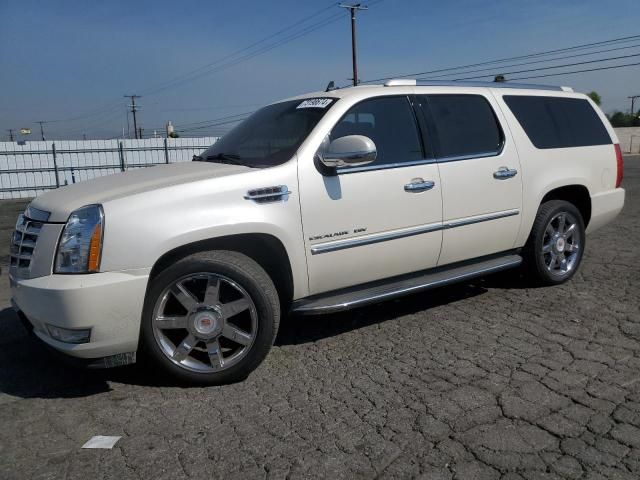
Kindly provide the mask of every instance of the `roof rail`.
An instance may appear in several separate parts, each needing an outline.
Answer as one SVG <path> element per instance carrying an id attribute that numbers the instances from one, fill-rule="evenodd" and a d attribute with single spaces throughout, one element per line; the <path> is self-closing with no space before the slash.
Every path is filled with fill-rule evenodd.
<path id="1" fill-rule="evenodd" d="M 503 82 L 471 81 L 440 80 L 418 79 L 391 79 L 384 83 L 384 86 L 457 86 L 475 87 L 496 88 L 528 89 L 543 90 L 559 91 L 574 92 L 571 87 L 531 84 L 515 83 L 507 81 Z"/>

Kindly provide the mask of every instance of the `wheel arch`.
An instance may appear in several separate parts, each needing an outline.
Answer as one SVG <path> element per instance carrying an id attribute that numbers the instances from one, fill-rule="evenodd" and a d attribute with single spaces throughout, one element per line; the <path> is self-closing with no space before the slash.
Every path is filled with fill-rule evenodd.
<path id="1" fill-rule="evenodd" d="M 293 298 L 294 286 L 293 273 L 289 256 L 283 243 L 276 237 L 270 234 L 262 233 L 250 233 L 248 234 L 235 234 L 201 240 L 179 246 L 165 253 L 154 263 L 149 276 L 149 284 L 162 271 L 179 260 L 195 253 L 217 250 L 227 250 L 244 254 L 258 263 L 266 272 L 275 284 L 283 311 L 287 310 Z"/>
<path id="2" fill-rule="evenodd" d="M 551 200 L 563 200 L 573 204 L 580 212 L 583 218 L 585 228 L 587 227 L 591 218 L 592 209 L 591 198 L 588 188 L 581 184 L 572 184 L 570 185 L 558 186 L 545 193 L 540 202 L 540 205 Z"/>

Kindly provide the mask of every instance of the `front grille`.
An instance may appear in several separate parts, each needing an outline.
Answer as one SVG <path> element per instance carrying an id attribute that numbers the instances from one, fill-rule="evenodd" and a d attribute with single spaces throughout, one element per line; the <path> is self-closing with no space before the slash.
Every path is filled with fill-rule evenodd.
<path id="1" fill-rule="evenodd" d="M 12 235 L 10 247 L 10 266 L 20 270 L 30 268 L 31 261 L 43 223 L 29 219 L 23 215 L 20 215 L 16 224 L 16 228 Z"/>

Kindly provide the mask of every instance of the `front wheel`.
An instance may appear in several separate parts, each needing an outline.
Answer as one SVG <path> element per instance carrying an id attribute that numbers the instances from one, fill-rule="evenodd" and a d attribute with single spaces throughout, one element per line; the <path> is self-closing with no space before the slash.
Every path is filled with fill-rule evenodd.
<path id="1" fill-rule="evenodd" d="M 150 285 L 143 314 L 141 333 L 141 351 L 155 364 L 179 381 L 195 384 L 212 385 L 234 382 L 243 379 L 260 364 L 270 350 L 278 329 L 280 310 L 277 291 L 269 276 L 255 261 L 238 252 L 217 251 L 196 254 L 182 259 L 159 274 Z"/>
<path id="2" fill-rule="evenodd" d="M 528 268 L 529 273 L 537 283 L 544 285 L 554 285 L 566 282 L 574 275 L 580 264 L 584 252 L 586 239 L 583 219 L 578 209 L 571 203 L 561 200 L 552 200 L 542 204 L 539 209 L 529 238 L 524 250 L 525 263 Z"/>

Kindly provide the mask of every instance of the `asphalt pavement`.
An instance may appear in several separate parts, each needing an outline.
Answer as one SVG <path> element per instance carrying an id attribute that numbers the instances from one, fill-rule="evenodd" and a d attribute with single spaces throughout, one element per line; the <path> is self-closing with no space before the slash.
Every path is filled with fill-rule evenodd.
<path id="1" fill-rule="evenodd" d="M 559 287 L 531 288 L 516 274 L 508 273 L 412 296 L 404 299 L 336 315 L 285 319 L 275 346 L 263 365 L 243 383 L 221 387 L 179 388 L 136 366 L 104 371 L 75 370 L 51 356 L 35 341 L 26 335 L 10 307 L 5 266 L 0 284 L 0 479 L 54 479 L 304 478 L 543 479 L 638 479 L 640 471 L 640 157 L 627 157 L 624 185 L 628 197 L 622 214 L 614 223 L 588 237 L 583 265 L 573 281 Z M 111 450 L 84 450 L 80 447 L 95 434 L 123 436 Z"/>

